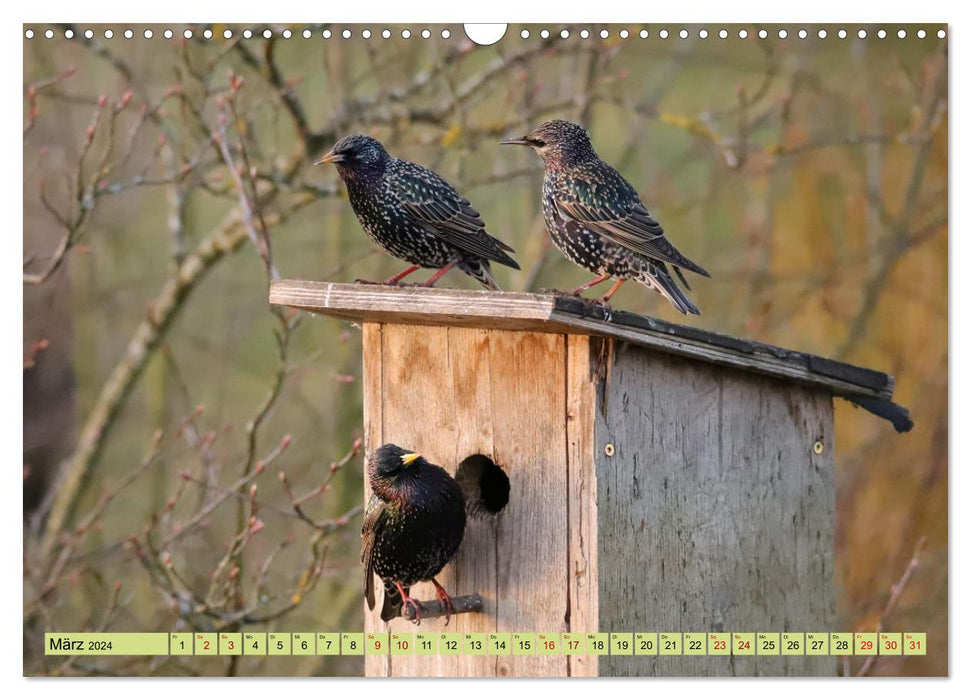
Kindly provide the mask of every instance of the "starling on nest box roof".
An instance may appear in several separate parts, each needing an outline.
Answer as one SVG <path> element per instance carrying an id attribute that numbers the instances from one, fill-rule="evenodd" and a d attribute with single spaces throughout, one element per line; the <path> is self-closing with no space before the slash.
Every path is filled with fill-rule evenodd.
<path id="1" fill-rule="evenodd" d="M 371 137 L 356 135 L 343 138 L 317 163 L 334 163 L 347 188 L 352 207 L 366 233 L 381 247 L 394 256 L 413 265 L 383 283 L 395 284 L 421 267 L 439 269 L 421 286 L 431 286 L 451 268 L 456 267 L 489 288 L 498 291 L 499 287 L 492 273 L 490 262 L 496 262 L 519 270 L 519 265 L 508 254 L 512 248 L 488 234 L 479 213 L 449 183 L 432 171 L 413 163 L 390 156 L 381 143 Z"/>
<path id="2" fill-rule="evenodd" d="M 667 271 L 669 264 L 686 289 L 690 289 L 680 267 L 708 277 L 708 272 L 680 253 L 667 239 L 662 228 L 641 202 L 635 189 L 613 168 L 598 157 L 584 128 L 569 121 L 551 119 L 528 134 L 501 143 L 528 146 L 544 160 L 543 207 L 545 220 L 553 243 L 569 259 L 599 276 L 572 292 L 577 294 L 612 277 L 619 279 L 601 301 L 605 304 L 627 279 L 634 279 L 665 296 L 681 313 L 700 313 Z"/>

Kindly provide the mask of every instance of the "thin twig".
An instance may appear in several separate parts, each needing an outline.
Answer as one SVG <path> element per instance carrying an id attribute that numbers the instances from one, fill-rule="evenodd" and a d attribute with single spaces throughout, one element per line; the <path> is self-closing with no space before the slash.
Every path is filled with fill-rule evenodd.
<path id="1" fill-rule="evenodd" d="M 899 580 L 891 588 L 890 594 L 879 616 L 876 631 L 879 643 L 879 635 L 885 628 L 886 620 L 896 607 L 904 589 L 918 567 L 920 555 L 926 543 L 926 537 L 922 535 L 907 566 Z M 867 675 L 875 663 L 878 657 L 874 655 L 868 657 L 856 675 L 861 676 Z"/>
<path id="2" fill-rule="evenodd" d="M 138 327 L 130 340 L 124 357 L 115 367 L 102 389 L 81 431 L 78 446 L 62 467 L 59 486 L 51 491 L 54 496 L 38 551 L 40 560 L 48 560 L 59 534 L 72 515 L 79 494 L 121 408 L 147 363 L 183 306 L 187 297 L 209 270 L 225 256 L 237 250 L 248 237 L 238 212 L 231 212 L 211 234 L 202 240 L 195 250 L 169 278 L 152 304 L 148 316 Z M 305 195 L 289 202 L 283 210 L 270 217 L 273 224 L 281 222 L 295 211 L 315 200 Z"/>

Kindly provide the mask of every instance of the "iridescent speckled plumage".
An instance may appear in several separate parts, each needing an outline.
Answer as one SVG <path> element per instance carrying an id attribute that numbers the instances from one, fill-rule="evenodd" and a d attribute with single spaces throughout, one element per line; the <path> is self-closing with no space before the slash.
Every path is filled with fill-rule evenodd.
<path id="1" fill-rule="evenodd" d="M 514 250 L 487 233 L 479 213 L 448 183 L 434 172 L 416 164 L 390 156 L 380 142 L 367 136 L 357 135 L 343 138 L 318 162 L 335 163 L 348 191 L 350 203 L 365 232 L 381 247 L 395 257 L 408 261 L 412 267 L 388 280 L 387 284 L 394 284 L 420 267 L 439 269 L 424 285 L 430 286 L 454 266 L 493 290 L 500 290 L 491 272 L 490 260 L 519 270 L 518 264 L 506 253 Z"/>
<path id="2" fill-rule="evenodd" d="M 373 574 L 384 581 L 385 592 L 381 618 L 386 621 L 398 616 L 402 602 L 415 605 L 409 596 L 409 587 L 420 581 L 432 581 L 447 611 L 451 609 L 451 599 L 434 578 L 454 556 L 463 538 L 466 519 L 465 501 L 459 485 L 445 470 L 428 462 L 418 454 L 409 452 L 395 445 L 386 444 L 371 453 L 366 463 L 372 495 L 367 506 L 362 531 L 361 559 L 365 566 L 364 581 L 365 596 L 370 610 L 374 608 Z M 415 606 L 416 622 L 420 619 L 420 610 Z"/>
<path id="3" fill-rule="evenodd" d="M 586 130 L 574 123 L 562 120 L 550 120 L 523 137 L 507 140 L 502 143 L 530 146 L 544 161 L 543 206 L 544 216 L 552 241 L 569 260 L 599 275 L 594 281 L 578 288 L 576 294 L 613 276 L 619 280 L 602 301 L 607 301 L 626 279 L 634 279 L 662 294 L 682 313 L 700 313 L 670 275 L 667 268 L 669 263 L 685 287 L 690 289 L 680 267 L 705 276 L 707 272 L 681 254 L 667 239 L 662 228 L 643 205 L 633 187 L 613 168 L 599 158 L 593 148 Z"/>

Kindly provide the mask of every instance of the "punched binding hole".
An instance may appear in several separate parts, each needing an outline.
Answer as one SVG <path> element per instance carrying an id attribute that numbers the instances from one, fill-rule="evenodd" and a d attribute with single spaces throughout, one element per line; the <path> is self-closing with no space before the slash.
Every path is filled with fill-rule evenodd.
<path id="1" fill-rule="evenodd" d="M 491 24 L 477 23 L 463 25 L 466 34 L 469 39 L 480 46 L 486 46 L 494 44 L 501 40 L 505 34 L 507 29 L 507 24 Z"/>

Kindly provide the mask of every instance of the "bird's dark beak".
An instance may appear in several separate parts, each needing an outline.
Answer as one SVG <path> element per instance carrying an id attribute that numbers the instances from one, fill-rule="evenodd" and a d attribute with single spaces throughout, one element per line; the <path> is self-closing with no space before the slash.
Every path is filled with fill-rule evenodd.
<path id="1" fill-rule="evenodd" d="M 507 139 L 500 142 L 501 145 L 519 145 L 526 146 L 530 145 L 529 141 L 524 135 L 523 137 L 519 137 Z"/>
<path id="2" fill-rule="evenodd" d="M 337 163 L 341 162 L 345 159 L 343 155 L 336 153 L 332 150 L 325 154 L 317 161 L 316 161 L 315 165 L 326 163 Z"/>
<path id="3" fill-rule="evenodd" d="M 401 456 L 402 463 L 406 466 L 413 462 L 422 456 L 418 453 L 408 453 Z"/>

